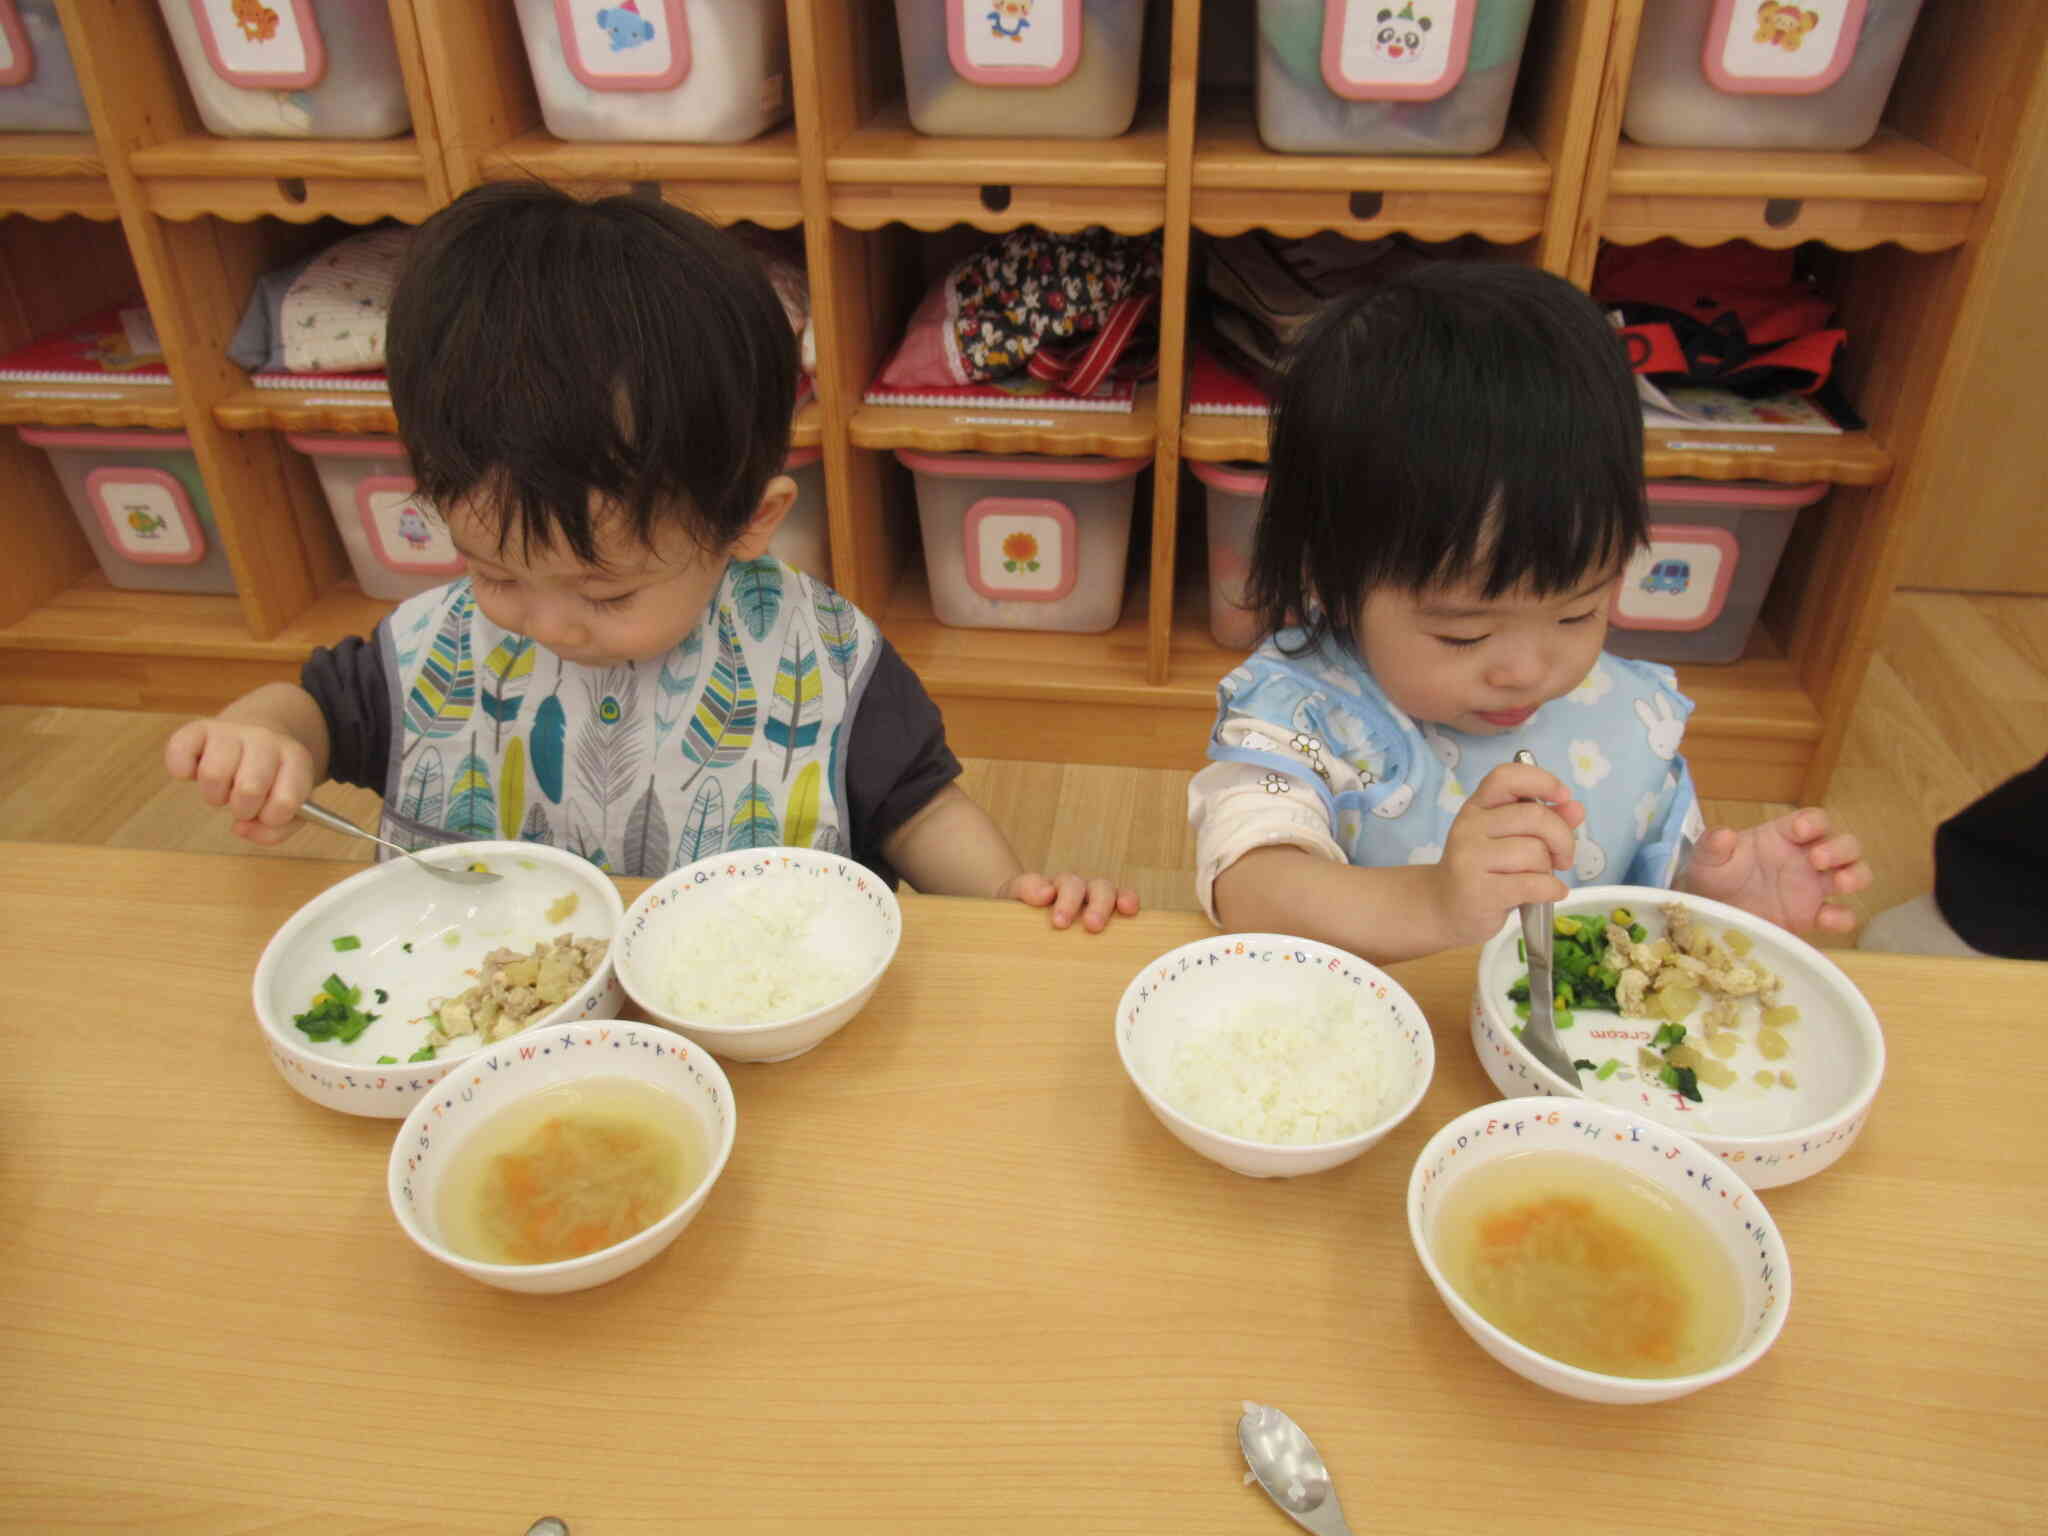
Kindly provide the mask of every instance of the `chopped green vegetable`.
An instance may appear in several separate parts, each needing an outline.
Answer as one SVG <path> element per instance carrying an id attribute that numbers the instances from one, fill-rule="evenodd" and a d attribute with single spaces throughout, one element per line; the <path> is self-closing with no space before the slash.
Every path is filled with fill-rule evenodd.
<path id="1" fill-rule="evenodd" d="M 1509 1000 L 1517 1002 L 1527 1002 L 1530 997 L 1530 984 L 1528 978 L 1524 976 L 1511 985 L 1508 994 Z"/>
<path id="2" fill-rule="evenodd" d="M 1518 1018 L 1526 1020 L 1530 1017 L 1531 1006 L 1528 1000 L 1524 998 L 1514 1002 L 1514 1010 Z"/>
<path id="3" fill-rule="evenodd" d="M 1617 1071 L 1621 1064 L 1618 1058 L 1610 1057 L 1600 1065 L 1596 1073 L 1596 1078 L 1603 1081 L 1607 1080 Z"/>
<path id="4" fill-rule="evenodd" d="M 397 1064 L 397 1058 L 389 1055 L 384 1055 L 375 1059 L 375 1064 Z"/>
<path id="5" fill-rule="evenodd" d="M 1632 942 L 1641 943 L 1647 939 L 1648 931 L 1642 924 L 1638 923 L 1630 926 L 1627 931 Z"/>
<path id="6" fill-rule="evenodd" d="M 1633 921 L 1633 914 L 1626 907 L 1617 907 L 1609 912 L 1609 919 L 1614 925 L 1625 929 L 1629 928 Z"/>
<path id="7" fill-rule="evenodd" d="M 1650 1043 L 1651 1049 L 1667 1053 L 1685 1039 L 1687 1032 L 1685 1025 L 1667 1022 L 1660 1027 Z"/>
<path id="8" fill-rule="evenodd" d="M 413 953 L 413 946 L 410 940 L 402 943 L 402 951 L 407 954 Z"/>
<path id="9" fill-rule="evenodd" d="M 1555 1029 L 1562 1030 L 1574 1027 L 1575 1019 L 1573 1012 L 1568 1008 L 1559 1007 L 1554 1009 L 1553 1020 Z"/>
<path id="10" fill-rule="evenodd" d="M 337 952 L 347 952 L 360 949 L 361 941 L 359 937 L 352 935 L 336 936 L 332 941 L 332 948 Z"/>
<path id="11" fill-rule="evenodd" d="M 1525 940 L 1518 938 L 1516 942 L 1517 944 L 1518 962 L 1526 964 L 1527 960 L 1527 950 Z"/>
<path id="12" fill-rule="evenodd" d="M 410 1063 L 435 1060 L 436 1048 L 432 1043 L 428 1043 L 406 1059 Z"/>
<path id="13" fill-rule="evenodd" d="M 1702 1098 L 1697 1086 L 1696 1071 L 1692 1068 L 1666 1065 L 1658 1074 L 1660 1080 L 1668 1087 L 1673 1089 L 1692 1102 L 1701 1102 Z"/>
<path id="14" fill-rule="evenodd" d="M 381 988 L 377 988 L 374 993 L 375 1001 L 381 1005 L 388 1002 L 388 994 L 386 990 Z"/>
<path id="15" fill-rule="evenodd" d="M 293 1023 L 313 1041 L 336 1040 L 345 1043 L 353 1042 L 379 1016 L 360 1009 L 361 989 L 348 985 L 332 972 L 324 981 L 321 989 L 305 1012 L 294 1016 Z"/>
<path id="16" fill-rule="evenodd" d="M 1578 1071 L 1596 1071 L 1596 1064 L 1590 1060 L 1582 1059 L 1573 1060 L 1573 1068 Z"/>

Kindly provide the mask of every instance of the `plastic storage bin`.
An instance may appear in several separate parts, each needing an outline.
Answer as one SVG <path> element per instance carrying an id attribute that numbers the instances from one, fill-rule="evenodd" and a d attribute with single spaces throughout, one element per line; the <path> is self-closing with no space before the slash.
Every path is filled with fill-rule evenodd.
<path id="1" fill-rule="evenodd" d="M 829 587 L 832 578 L 821 450 L 814 448 L 793 449 L 784 463 L 784 470 L 798 485 L 795 501 L 771 540 L 770 553 Z"/>
<path id="2" fill-rule="evenodd" d="M 1847 150 L 1866 144 L 1876 130 L 1920 8 L 1920 0 L 1800 0 L 1790 5 L 1768 0 L 1660 0 L 1645 7 L 1623 123 L 1624 134 L 1640 143 L 1659 146 Z"/>
<path id="3" fill-rule="evenodd" d="M 601 141 L 733 142 L 755 138 L 789 115 L 787 24 L 784 0 L 592 0 L 572 7 L 566 0 L 519 0 L 518 16 L 547 129 L 559 139 Z"/>
<path id="4" fill-rule="evenodd" d="M 897 458 L 914 472 L 921 530 L 934 612 L 941 623 L 964 627 L 1100 632 L 1114 627 L 1121 611 L 1135 477 L 1151 460 L 898 452 Z"/>
<path id="5" fill-rule="evenodd" d="M 187 436 L 176 432 L 26 427 L 19 429 L 24 442 L 47 450 L 76 516 L 108 580 L 118 588 L 214 593 L 235 592 L 233 576 Z"/>
<path id="6" fill-rule="evenodd" d="M 1146 0 L 895 0 L 910 119 L 920 133 L 943 136 L 1115 137 L 1128 130 L 1135 113 Z"/>
<path id="7" fill-rule="evenodd" d="M 1258 0 L 1260 43 L 1256 84 L 1258 133 L 1269 149 L 1292 153 L 1471 155 L 1491 152 L 1503 139 L 1534 0 Z"/>
<path id="8" fill-rule="evenodd" d="M 230 137 L 386 138 L 406 132 L 412 123 L 386 0 L 158 0 L 202 121 L 210 133 Z"/>
<path id="9" fill-rule="evenodd" d="M 313 460 L 358 583 L 367 596 L 398 602 L 455 578 L 464 567 L 442 522 L 418 499 L 408 460 L 396 440 L 373 437 L 290 435 L 287 443 Z"/>
<path id="10" fill-rule="evenodd" d="M 1786 486 L 1754 482 L 1654 481 L 1648 485 L 1652 543 L 1632 559 L 1614 598 L 1607 648 L 1617 655 L 1672 662 L 1725 663 L 1741 658 L 1798 511 L 1818 501 L 1828 489 L 1825 484 Z"/>
<path id="11" fill-rule="evenodd" d="M 0 0 L 0 132 L 41 132 L 90 133 L 91 127 L 69 51 L 55 12 L 54 0 Z"/>
<path id="12" fill-rule="evenodd" d="M 1242 605 L 1250 570 L 1255 531 L 1267 481 L 1266 471 L 1259 468 L 1191 460 L 1188 467 L 1205 488 L 1209 591 L 1209 628 L 1217 644 L 1233 650 L 1250 651 L 1260 637 L 1256 615 Z"/>

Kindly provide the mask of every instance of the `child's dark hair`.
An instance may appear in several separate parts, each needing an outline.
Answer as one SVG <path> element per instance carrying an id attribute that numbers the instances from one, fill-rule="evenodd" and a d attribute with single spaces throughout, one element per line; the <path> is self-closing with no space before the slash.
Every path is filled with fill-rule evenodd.
<path id="1" fill-rule="evenodd" d="M 500 542 L 564 547 L 586 563 L 597 559 L 590 496 L 616 506 L 640 543 L 677 510 L 700 545 L 721 550 L 743 531 L 786 453 L 797 379 L 799 347 L 763 266 L 744 246 L 694 215 L 655 200 L 617 195 L 586 203 L 541 183 L 517 182 L 475 188 L 422 224 L 413 238 L 393 299 L 387 334 L 388 373 L 400 434 L 421 493 L 439 504 L 470 496 L 498 525 Z"/>
<path id="2" fill-rule="evenodd" d="M 1473 581 L 1490 597 L 1524 586 L 1545 595 L 1571 590 L 1591 571 L 1622 561 L 1647 540 L 1640 406 L 1622 343 L 1592 300 L 1562 279 L 1528 267 L 1440 261 L 1330 304 L 1299 340 L 1279 384 L 1268 483 L 1253 555 L 1249 599 L 1267 633 L 1302 623 L 1311 646 L 1327 634 L 1350 646 L 1364 595 L 1386 585 L 1416 592 L 1448 582 Z"/>

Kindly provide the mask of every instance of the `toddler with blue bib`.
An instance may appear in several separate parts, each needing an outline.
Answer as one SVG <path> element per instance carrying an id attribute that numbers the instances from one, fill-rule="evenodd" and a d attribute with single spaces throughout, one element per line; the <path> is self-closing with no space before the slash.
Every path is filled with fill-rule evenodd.
<path id="1" fill-rule="evenodd" d="M 1681 748 L 1691 705 L 1668 667 L 1603 653 L 1611 596 L 1631 555 L 1648 541 L 1640 405 L 1622 349 L 1595 303 L 1559 277 L 1503 264 L 1438 263 L 1334 303 L 1301 340 L 1278 389 L 1268 488 L 1254 548 L 1250 596 L 1269 638 L 1221 683 L 1207 766 L 1189 788 L 1200 901 L 1222 927 L 1318 937 L 1382 964 L 1488 939 L 1519 903 L 1562 900 L 1571 884 L 1630 883 L 1686 889 L 1799 930 L 1847 931 L 1855 918 L 1839 900 L 1871 883 L 1857 840 L 1810 807 L 1743 831 L 1707 829 Z"/>

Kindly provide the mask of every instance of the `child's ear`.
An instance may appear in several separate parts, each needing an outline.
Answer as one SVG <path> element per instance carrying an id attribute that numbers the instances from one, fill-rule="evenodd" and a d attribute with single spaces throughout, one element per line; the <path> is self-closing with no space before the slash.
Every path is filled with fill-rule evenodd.
<path id="1" fill-rule="evenodd" d="M 767 553 L 771 539 L 792 506 L 798 490 L 795 480 L 785 475 L 778 475 L 769 482 L 753 516 L 730 550 L 730 558 L 743 561 L 758 559 Z"/>

